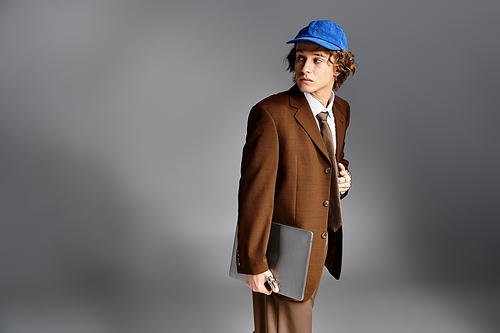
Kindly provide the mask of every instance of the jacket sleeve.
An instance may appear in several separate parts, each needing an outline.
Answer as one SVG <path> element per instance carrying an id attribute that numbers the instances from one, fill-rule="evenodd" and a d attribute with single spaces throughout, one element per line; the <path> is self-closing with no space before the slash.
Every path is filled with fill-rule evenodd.
<path id="1" fill-rule="evenodd" d="M 246 141 L 242 154 L 241 173 L 238 196 L 238 272 L 246 274 L 258 274 L 268 270 L 266 255 L 267 246 L 273 214 L 275 187 L 279 156 L 279 143 L 277 130 L 273 119 L 266 109 L 258 105 L 252 108 L 248 121 Z"/>
<path id="2" fill-rule="evenodd" d="M 349 172 L 349 161 L 345 159 L 344 155 L 345 145 L 345 140 L 347 132 L 348 127 L 350 123 L 350 108 L 349 104 L 345 101 L 346 107 L 345 112 L 346 120 L 345 131 L 343 136 L 344 140 L 342 146 L 343 148 L 340 156 L 339 163 L 342 163 L 346 168 Z M 344 198 L 348 195 L 349 191 L 348 189 L 347 191 L 340 195 L 340 199 Z"/>

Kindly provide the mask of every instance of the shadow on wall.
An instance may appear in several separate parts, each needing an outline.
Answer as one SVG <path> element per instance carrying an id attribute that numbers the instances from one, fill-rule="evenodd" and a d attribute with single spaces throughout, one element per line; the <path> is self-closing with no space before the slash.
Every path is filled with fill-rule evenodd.
<path id="1" fill-rule="evenodd" d="M 0 153 L 2 160 L 0 167 L 0 266 L 2 270 L 0 277 L 0 291 L 4 298 L 26 296 L 71 290 L 90 290 L 111 292 L 115 289 L 132 285 L 139 286 L 149 284 L 148 277 L 164 276 L 168 261 L 168 248 L 175 248 L 175 240 L 169 239 L 167 234 L 160 234 L 153 240 L 142 230 L 152 217 L 144 216 L 140 208 L 141 203 L 128 198 L 112 169 L 106 167 L 104 159 L 94 156 L 84 149 L 70 149 L 62 142 L 52 142 L 48 139 L 35 138 L 28 133 L 22 135 L 4 130 L 0 134 Z M 155 260 L 143 260 L 151 257 Z"/>
<path id="2" fill-rule="evenodd" d="M 125 249 L 126 234 L 130 228 L 130 224 L 125 203 L 119 201 L 111 180 L 93 159 L 75 152 L 69 154 L 62 149 L 61 145 L 48 144 L 42 140 L 32 140 L 27 136 L 21 140 L 11 137 L 3 138 L 0 153 L 3 157 L 1 180 L 2 207 L 0 211 L 1 227 L 0 260 L 4 273 L 0 277 L 0 286 L 3 292 L 35 292 L 62 286 L 105 287 L 120 271 L 120 252 Z"/>

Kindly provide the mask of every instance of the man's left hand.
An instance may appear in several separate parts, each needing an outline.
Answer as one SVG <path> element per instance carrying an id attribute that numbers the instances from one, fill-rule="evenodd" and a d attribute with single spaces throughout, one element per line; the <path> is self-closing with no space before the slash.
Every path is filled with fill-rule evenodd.
<path id="1" fill-rule="evenodd" d="M 339 174 L 338 180 L 339 190 L 340 194 L 344 194 L 351 186 L 351 177 L 350 173 L 346 170 L 345 166 L 341 163 L 338 164 Z"/>

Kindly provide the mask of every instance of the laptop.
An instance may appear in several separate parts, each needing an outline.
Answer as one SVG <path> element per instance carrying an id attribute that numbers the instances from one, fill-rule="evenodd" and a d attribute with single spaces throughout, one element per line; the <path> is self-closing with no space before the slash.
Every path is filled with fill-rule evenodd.
<path id="1" fill-rule="evenodd" d="M 313 232 L 273 222 L 271 226 L 270 236 L 266 255 L 270 270 L 279 284 L 280 291 L 277 293 L 297 300 L 303 300 L 306 283 L 313 236 Z M 246 274 L 240 274 L 237 272 L 236 259 L 236 253 L 238 246 L 238 228 L 237 227 L 233 247 L 229 276 L 246 282 Z"/>

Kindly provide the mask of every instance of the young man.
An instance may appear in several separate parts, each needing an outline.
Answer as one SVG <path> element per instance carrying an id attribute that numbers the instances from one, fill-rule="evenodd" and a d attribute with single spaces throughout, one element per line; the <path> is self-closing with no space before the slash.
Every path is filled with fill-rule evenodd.
<path id="1" fill-rule="evenodd" d="M 249 115 L 246 141 L 243 151 L 239 192 L 238 223 L 238 272 L 247 274 L 247 284 L 253 291 L 254 322 L 256 333 L 269 332 L 283 333 L 294 332 L 306 333 L 312 331 L 312 308 L 324 265 L 337 280 L 340 276 L 342 255 L 342 221 L 340 209 L 340 198 L 345 196 L 351 185 L 351 176 L 347 168 L 349 163 L 344 157 L 345 134 L 350 120 L 350 108 L 347 102 L 334 94 L 350 74 L 354 74 L 356 70 L 353 54 L 347 51 L 347 40 L 341 27 L 331 21 L 321 20 L 312 22 L 298 33 L 295 39 L 288 42 L 294 44 L 288 56 L 289 70 L 295 73 L 295 85 L 289 90 L 266 98 L 253 107 Z M 271 274 L 266 260 L 266 250 L 272 221 L 314 232 L 304 300 L 299 302 L 274 293 L 279 291 L 279 285 L 270 291 L 264 285 Z"/>

